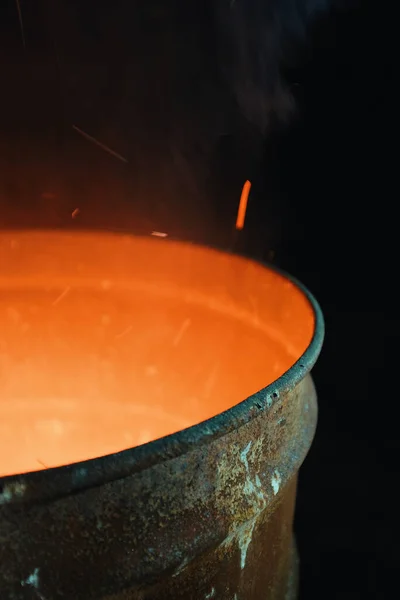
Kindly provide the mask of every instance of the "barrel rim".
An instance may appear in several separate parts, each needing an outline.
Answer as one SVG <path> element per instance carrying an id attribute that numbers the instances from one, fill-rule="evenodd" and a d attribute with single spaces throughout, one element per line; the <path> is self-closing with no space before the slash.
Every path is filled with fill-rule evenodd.
<path id="1" fill-rule="evenodd" d="M 58 498 L 128 477 L 162 462 L 179 457 L 191 451 L 197 450 L 217 439 L 221 438 L 247 424 L 262 412 L 271 409 L 275 399 L 293 390 L 297 385 L 311 370 L 318 358 L 323 344 L 325 329 L 322 311 L 313 294 L 297 279 L 276 266 L 240 253 L 242 258 L 268 269 L 285 278 L 301 291 L 311 306 L 314 316 L 314 333 L 306 350 L 294 364 L 281 376 L 273 382 L 229 409 L 195 425 L 139 446 L 122 450 L 116 453 L 48 469 L 0 477 L 0 507 L 5 504 L 40 502 Z M 239 255 L 234 252 L 214 246 L 192 242 L 184 239 L 170 237 L 171 241 L 180 242 L 214 250 L 230 255 Z M 89 229 L 86 233 L 107 233 L 101 229 Z M 62 229 L 63 233 L 85 233 L 85 230 L 74 231 Z M 162 241 L 153 238 L 155 243 L 167 243 Z M 146 237 L 142 235 L 136 235 L 131 232 L 132 237 Z M 25 227 L 18 231 L 28 231 Z M 115 232 L 118 236 L 122 232 Z"/>

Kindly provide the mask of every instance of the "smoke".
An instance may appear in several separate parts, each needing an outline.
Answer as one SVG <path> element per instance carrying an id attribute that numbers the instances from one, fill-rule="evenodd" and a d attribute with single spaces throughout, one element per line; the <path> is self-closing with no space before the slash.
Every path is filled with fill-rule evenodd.
<path id="1" fill-rule="evenodd" d="M 249 121 L 265 132 L 273 119 L 283 120 L 290 114 L 294 107 L 292 95 L 281 74 L 281 68 L 287 57 L 294 52 L 306 38 L 309 25 L 325 12 L 333 3 L 337 5 L 337 0 L 217 0 L 215 12 L 220 67 L 226 80 L 233 91 L 241 111 Z"/>
<path id="2" fill-rule="evenodd" d="M 122 0 L 100 11 L 96 1 L 58 0 L 52 16 L 53 31 L 60 67 L 60 83 L 69 121 L 89 131 L 112 146 L 119 147 L 122 154 L 132 152 L 132 143 L 143 148 L 150 138 L 160 146 L 167 142 L 173 156 L 198 154 L 210 158 L 210 148 L 220 136 L 245 130 L 246 126 L 239 122 L 242 118 L 262 132 L 266 132 L 271 121 L 285 119 L 293 110 L 293 99 L 281 71 L 288 56 L 294 54 L 307 36 L 307 28 L 332 5 L 344 0 L 207 0 L 163 2 L 150 0 L 142 6 Z"/>

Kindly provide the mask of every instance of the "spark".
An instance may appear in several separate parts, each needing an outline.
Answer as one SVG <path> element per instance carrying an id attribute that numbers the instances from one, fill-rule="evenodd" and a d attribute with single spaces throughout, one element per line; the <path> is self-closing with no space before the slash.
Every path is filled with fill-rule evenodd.
<path id="1" fill-rule="evenodd" d="M 69 287 L 68 285 L 59 296 L 53 301 L 52 305 L 55 306 L 68 294 L 71 289 L 70 285 Z"/>
<path id="2" fill-rule="evenodd" d="M 246 180 L 243 186 L 240 199 L 237 216 L 236 223 L 236 230 L 243 230 L 246 215 L 248 200 L 251 187 L 251 182 L 248 180 Z"/>
<path id="3" fill-rule="evenodd" d="M 168 234 L 164 232 L 153 231 L 151 234 L 152 236 L 164 238 L 168 236 Z"/>
<path id="4" fill-rule="evenodd" d="M 191 323 L 191 319 L 186 319 L 182 324 L 173 341 L 173 346 L 176 347 L 180 342 L 184 334 Z"/>
<path id="5" fill-rule="evenodd" d="M 102 149 L 110 154 L 119 160 L 120 160 L 125 163 L 128 163 L 128 160 L 118 153 L 111 149 L 109 147 L 102 143 L 98 140 L 85 132 L 73 124 L 72 128 L 89 141 L 90 141 L 98 146 Z"/>
<path id="6" fill-rule="evenodd" d="M 22 17 L 22 13 L 21 9 L 20 0 L 16 0 L 16 5 L 18 13 L 19 23 L 20 25 L 21 35 L 23 47 L 25 50 L 26 46 L 25 37 L 23 21 Z"/>
<path id="7" fill-rule="evenodd" d="M 73 219 L 79 215 L 80 214 L 80 210 L 79 208 L 75 208 L 72 212 L 72 215 L 71 215 Z"/>

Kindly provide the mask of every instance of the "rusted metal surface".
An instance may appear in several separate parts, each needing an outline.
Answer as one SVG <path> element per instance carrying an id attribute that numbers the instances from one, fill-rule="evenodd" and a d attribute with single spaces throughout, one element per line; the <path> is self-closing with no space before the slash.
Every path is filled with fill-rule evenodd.
<path id="1" fill-rule="evenodd" d="M 309 449 L 315 430 L 317 415 L 316 393 L 309 372 L 319 353 L 323 336 L 322 316 L 313 299 L 309 296 L 316 315 L 315 335 L 305 354 L 285 375 L 271 385 L 225 413 L 187 430 L 125 452 L 65 467 L 0 479 L 0 600 L 38 599 L 43 600 L 175 600 L 179 598 L 234 600 L 289 600 L 296 597 L 297 557 L 293 544 L 292 526 L 298 470 Z"/>

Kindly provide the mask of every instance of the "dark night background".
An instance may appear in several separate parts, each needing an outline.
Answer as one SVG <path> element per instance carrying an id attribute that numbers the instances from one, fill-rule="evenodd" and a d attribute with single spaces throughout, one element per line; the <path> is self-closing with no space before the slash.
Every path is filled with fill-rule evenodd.
<path id="1" fill-rule="evenodd" d="M 304 25 L 307 6 L 318 10 L 318 2 L 279 0 L 222 2 L 184 2 L 115 0 L 103 3 L 92 0 L 21 1 L 25 43 L 23 47 L 16 3 L 6 0 L 0 10 L 0 226 L 25 225 L 68 227 L 97 226 L 147 232 L 156 229 L 180 237 L 229 247 L 241 188 L 246 177 L 253 182 L 244 236 L 236 242 L 241 251 L 275 262 L 304 282 L 320 301 L 326 320 L 326 343 L 314 372 L 319 398 L 320 413 L 318 433 L 300 477 L 296 524 L 301 560 L 301 598 L 348 600 L 397 597 L 395 577 L 399 562 L 397 527 L 398 498 L 395 492 L 399 444 L 397 420 L 391 416 L 397 397 L 392 380 L 398 324 L 395 299 L 396 253 L 394 162 L 394 65 L 390 16 L 372 3 L 339 5 L 316 14 Z M 85 131 L 123 156 L 127 162 L 118 160 L 81 136 L 73 126 Z M 78 207 L 81 213 L 72 223 L 71 212 Z"/>

